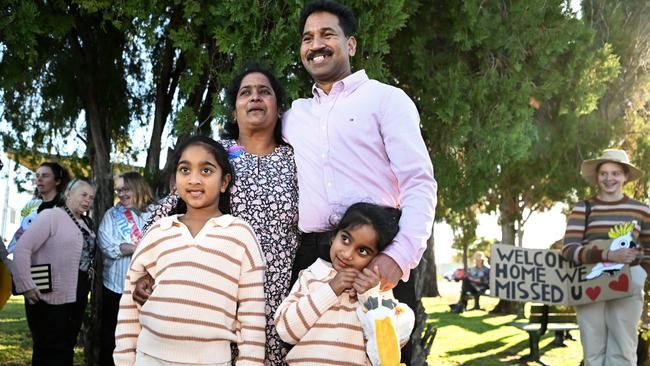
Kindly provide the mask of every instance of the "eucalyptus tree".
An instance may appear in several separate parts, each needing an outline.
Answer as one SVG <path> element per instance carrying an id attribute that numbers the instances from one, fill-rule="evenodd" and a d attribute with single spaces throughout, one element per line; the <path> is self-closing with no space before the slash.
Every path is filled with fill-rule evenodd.
<path id="1" fill-rule="evenodd" d="M 596 46 L 592 30 L 572 13 L 566 1 L 487 2 L 473 1 L 452 2 L 423 0 L 412 5 L 416 10 L 407 27 L 391 41 L 391 53 L 387 59 L 394 76 L 410 95 L 414 95 L 421 114 L 424 134 L 430 148 L 440 188 L 438 219 L 456 217 L 474 204 L 484 202 L 487 210 L 500 209 L 504 241 L 514 242 L 514 222 L 521 219 L 522 208 L 542 209 L 553 199 L 563 198 L 577 182 L 569 178 L 567 172 L 575 174 L 580 154 L 600 147 L 603 143 L 597 134 L 605 132 L 601 122 L 591 116 L 607 82 L 616 75 L 618 65 L 609 48 Z"/>
<path id="2" fill-rule="evenodd" d="M 139 113 L 139 106 L 127 85 L 126 72 L 130 62 L 124 57 L 127 41 L 119 25 L 124 19 L 118 15 L 111 15 L 88 6 L 90 2 L 36 1 L 17 1 L 9 0 L 0 5 L 0 38 L 2 42 L 2 58 L 0 62 L 0 90 L 2 94 L 3 119 L 12 128 L 2 134 L 3 146 L 25 159 L 36 158 L 40 150 L 51 150 L 61 138 L 71 147 L 78 146 L 84 150 L 80 152 L 89 158 L 98 192 L 95 207 L 98 220 L 105 210 L 112 205 L 112 174 L 110 154 L 113 146 L 125 149 L 128 145 L 127 132 L 131 115 Z"/>
<path id="3" fill-rule="evenodd" d="M 193 132 L 213 132 L 232 113 L 223 108 L 224 91 L 232 77 L 250 59 L 271 65 L 288 90 L 289 97 L 309 96 L 312 81 L 302 67 L 298 53 L 300 38 L 297 19 L 305 1 L 243 1 L 227 0 L 216 2 L 189 0 L 146 1 L 68 0 L 8 0 L 0 4 L 0 85 L 2 118 L 11 129 L 2 133 L 3 148 L 14 150 L 20 159 L 29 159 L 45 153 L 67 154 L 70 150 L 89 159 L 98 187 L 95 215 L 96 222 L 113 202 L 111 154 L 121 154 L 133 159 L 137 153 L 147 149 L 146 174 L 154 185 L 167 186 L 166 181 L 159 170 L 162 141 L 181 139 Z M 354 69 L 365 68 L 372 77 L 389 78 L 383 57 L 388 53 L 388 41 L 407 18 L 403 0 L 379 1 L 357 0 L 346 2 L 359 16 L 358 55 L 352 60 Z M 148 144 L 134 137 L 134 129 L 149 126 L 152 132 Z M 95 362 L 95 336 L 91 336 L 87 356 L 89 364 Z M 96 298 L 91 311 L 96 315 L 99 302 Z"/>

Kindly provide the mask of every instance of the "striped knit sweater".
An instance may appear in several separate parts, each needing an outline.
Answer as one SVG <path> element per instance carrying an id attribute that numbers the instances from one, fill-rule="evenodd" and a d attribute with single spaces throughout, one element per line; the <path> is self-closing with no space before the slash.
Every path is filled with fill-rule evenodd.
<path id="1" fill-rule="evenodd" d="M 196 237 L 192 237 L 186 226 L 179 221 L 177 215 L 163 218 L 151 228 L 136 249 L 125 282 L 124 295 L 121 299 L 116 332 L 116 346 L 114 357 L 116 365 L 134 365 L 136 350 L 169 362 L 200 364 L 229 362 L 231 358 L 230 342 L 237 342 L 240 353 L 235 365 L 263 365 L 265 341 L 265 310 L 263 286 L 264 263 L 254 232 L 247 223 L 230 215 L 209 219 Z M 147 302 L 141 307 L 133 302 L 132 293 L 136 280 L 148 273 L 156 280 L 153 291 Z"/>
<path id="2" fill-rule="evenodd" d="M 357 303 L 351 303 L 347 291 L 337 297 L 328 282 L 337 274 L 331 264 L 318 258 L 315 263 L 303 271 L 288 297 L 280 305 L 275 316 L 276 327 L 279 335 L 286 342 L 295 345 L 288 354 L 286 360 L 289 365 L 313 366 L 320 365 L 355 366 L 371 365 L 366 355 L 363 331 L 356 312 Z M 363 302 L 370 291 L 365 294 L 359 294 L 359 301 Z"/>
<path id="3" fill-rule="evenodd" d="M 610 228 L 619 223 L 637 221 L 633 236 L 644 249 L 650 249 L 650 206 L 625 196 L 620 201 L 612 202 L 607 202 L 599 200 L 595 197 L 589 199 L 591 208 L 585 233 L 585 217 L 586 207 L 584 201 L 578 202 L 569 216 L 563 244 L 562 254 L 564 258 L 575 263 L 595 263 L 604 261 L 605 256 L 601 250 L 582 245 L 584 243 L 598 239 L 609 239 L 608 234 Z M 650 267 L 643 263 L 647 272 Z"/>

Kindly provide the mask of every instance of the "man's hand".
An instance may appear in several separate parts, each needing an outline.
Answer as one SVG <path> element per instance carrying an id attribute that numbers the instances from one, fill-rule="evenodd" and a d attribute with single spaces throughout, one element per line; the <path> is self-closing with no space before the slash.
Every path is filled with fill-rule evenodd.
<path id="1" fill-rule="evenodd" d="M 339 296 L 346 290 L 352 288 L 354 282 L 360 272 L 354 268 L 345 268 L 337 273 L 334 278 L 329 281 L 329 285 L 337 296 Z"/>
<path id="2" fill-rule="evenodd" d="M 389 256 L 385 254 L 380 253 L 371 261 L 367 268 L 374 268 L 375 266 L 379 268 L 379 273 L 381 281 L 381 285 L 380 287 L 381 291 L 386 291 L 392 289 L 397 285 L 403 274 L 401 269 L 397 263 Z"/>
<path id="3" fill-rule="evenodd" d="M 37 287 L 36 289 L 29 290 L 23 293 L 23 295 L 27 301 L 30 305 L 35 305 L 39 300 L 40 302 L 41 294 Z"/>
<path id="4" fill-rule="evenodd" d="M 119 247 L 121 255 L 126 256 L 133 254 L 134 250 L 135 252 L 136 247 L 135 245 L 128 243 L 121 243 Z"/>
<path id="5" fill-rule="evenodd" d="M 154 280 L 149 274 L 147 274 L 136 281 L 135 288 L 132 295 L 134 301 L 141 305 L 145 303 L 151 294 L 153 289 Z"/>

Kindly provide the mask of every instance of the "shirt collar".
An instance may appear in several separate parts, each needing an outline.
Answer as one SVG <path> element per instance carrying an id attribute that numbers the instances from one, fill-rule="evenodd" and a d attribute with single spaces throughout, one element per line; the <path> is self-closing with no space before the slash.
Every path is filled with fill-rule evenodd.
<path id="1" fill-rule="evenodd" d="M 349 94 L 355 91 L 360 85 L 369 80 L 365 70 L 362 69 L 348 76 L 343 79 L 338 81 L 333 84 L 331 89 L 329 95 L 336 95 L 342 93 Z M 312 87 L 312 93 L 316 99 L 320 102 L 320 98 L 325 98 L 328 94 L 318 87 L 315 82 Z"/>
<path id="2" fill-rule="evenodd" d="M 214 227 L 218 226 L 223 227 L 228 227 L 234 222 L 235 218 L 233 215 L 225 214 L 218 217 L 214 217 L 209 219 L 206 223 L 206 225 L 210 224 Z M 164 217 L 160 219 L 160 226 L 161 230 L 167 230 L 173 226 L 177 226 L 181 225 L 179 217 L 183 215 L 171 215 L 173 216 Z"/>
<path id="3" fill-rule="evenodd" d="M 325 261 L 319 258 L 309 267 L 310 270 L 319 281 L 328 277 L 328 276 L 335 275 L 336 272 L 333 267 L 331 263 Z"/>

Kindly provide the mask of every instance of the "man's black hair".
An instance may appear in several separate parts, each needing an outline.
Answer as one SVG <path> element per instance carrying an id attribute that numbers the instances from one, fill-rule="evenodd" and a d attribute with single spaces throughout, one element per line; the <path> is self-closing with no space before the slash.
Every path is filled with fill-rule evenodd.
<path id="1" fill-rule="evenodd" d="M 357 20 L 352 10 L 346 6 L 332 0 L 314 0 L 307 3 L 301 12 L 299 23 L 299 31 L 302 36 L 307 18 L 313 13 L 322 12 L 330 13 L 338 17 L 340 26 L 347 38 L 356 34 L 357 28 Z"/>

